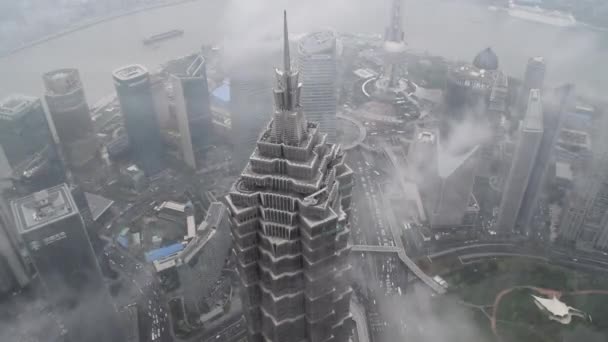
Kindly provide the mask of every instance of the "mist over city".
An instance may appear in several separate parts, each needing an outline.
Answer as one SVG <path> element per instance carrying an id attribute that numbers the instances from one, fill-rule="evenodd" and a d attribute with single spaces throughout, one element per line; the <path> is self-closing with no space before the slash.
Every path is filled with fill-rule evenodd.
<path id="1" fill-rule="evenodd" d="M 608 341 L 608 102 L 604 99 L 608 86 L 606 35 L 608 31 L 608 8 L 602 0 L 277 0 L 25 0 L 0 3 L 0 342 L 394 342 L 555 342 Z"/>

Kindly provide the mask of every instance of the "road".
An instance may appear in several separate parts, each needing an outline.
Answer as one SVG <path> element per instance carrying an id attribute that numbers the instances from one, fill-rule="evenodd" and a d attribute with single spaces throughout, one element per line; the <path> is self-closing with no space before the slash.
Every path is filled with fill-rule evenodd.
<path id="1" fill-rule="evenodd" d="M 168 308 L 159 282 L 153 269 L 148 265 L 141 263 L 127 252 L 116 246 L 109 245 L 105 251 L 110 263 L 111 267 L 120 274 L 126 287 L 131 300 L 137 304 L 138 312 L 140 341 L 162 342 L 173 342 L 172 330 L 168 313 Z"/>
<path id="2" fill-rule="evenodd" d="M 348 163 L 355 172 L 355 186 L 353 190 L 353 198 L 351 223 L 352 229 L 351 244 L 364 247 L 355 247 L 351 254 L 355 260 L 355 264 L 361 266 L 364 278 L 363 284 L 367 290 L 367 300 L 364 305 L 370 339 L 376 341 L 385 339 L 387 332 L 393 328 L 388 325 L 389 317 L 385 317 L 379 305 L 380 299 L 404 293 L 406 288 L 401 288 L 401 284 L 407 284 L 407 270 L 401 267 L 396 250 L 396 243 L 390 229 L 386 215 L 387 211 L 382 202 L 382 192 L 386 178 L 385 161 L 378 158 L 370 152 L 359 149 L 355 149 L 348 152 Z M 368 253 L 367 249 L 389 251 L 393 253 Z"/>
<path id="3" fill-rule="evenodd" d="M 356 324 L 357 338 L 357 342 L 370 342 L 370 337 L 365 313 L 365 309 L 362 304 L 358 303 L 356 300 L 352 299 L 350 305 L 350 309 L 354 320 Z"/>
<path id="4" fill-rule="evenodd" d="M 202 339 L 201 340 L 205 342 L 247 342 L 246 325 L 246 321 L 242 317 L 232 324 L 229 325 L 213 335 L 213 336 Z"/>

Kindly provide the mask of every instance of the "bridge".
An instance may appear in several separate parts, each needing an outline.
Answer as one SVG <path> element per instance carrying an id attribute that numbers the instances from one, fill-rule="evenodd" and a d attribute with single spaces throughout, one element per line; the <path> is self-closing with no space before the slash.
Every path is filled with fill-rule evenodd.
<path id="1" fill-rule="evenodd" d="M 351 251 L 356 252 L 368 252 L 389 253 L 397 253 L 399 252 L 399 248 L 394 246 L 388 246 L 368 245 L 353 245 Z"/>

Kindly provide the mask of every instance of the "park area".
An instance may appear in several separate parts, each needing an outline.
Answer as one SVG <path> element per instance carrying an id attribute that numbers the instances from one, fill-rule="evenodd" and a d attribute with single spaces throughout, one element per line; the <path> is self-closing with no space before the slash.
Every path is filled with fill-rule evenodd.
<path id="1" fill-rule="evenodd" d="M 450 285 L 450 292 L 460 305 L 470 310 L 484 339 L 489 342 L 567 342 L 572 341 L 599 342 L 608 341 L 608 274 L 597 272 L 591 273 L 569 269 L 537 260 L 524 258 L 503 258 L 476 261 L 462 266 L 445 274 L 444 278 Z M 584 317 L 572 317 L 568 325 L 549 318 L 551 315 L 544 311 L 536 304 L 532 295 L 549 299 L 556 298 L 567 306 L 585 313 Z"/>

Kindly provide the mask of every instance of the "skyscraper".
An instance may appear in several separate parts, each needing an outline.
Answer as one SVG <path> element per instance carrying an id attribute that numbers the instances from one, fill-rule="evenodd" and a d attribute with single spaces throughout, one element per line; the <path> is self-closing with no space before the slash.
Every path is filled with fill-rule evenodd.
<path id="1" fill-rule="evenodd" d="M 146 68 L 140 65 L 130 65 L 119 68 L 113 72 L 114 83 L 120 104 L 130 145 L 131 153 L 138 165 L 148 177 L 159 173 L 163 168 L 164 151 L 159 128 L 157 113 L 157 108 L 152 89 L 150 76 Z"/>
<path id="2" fill-rule="evenodd" d="M 185 162 L 195 170 L 197 167 L 197 154 L 205 147 L 209 140 L 212 129 L 212 121 L 208 87 L 206 71 L 205 60 L 201 55 L 197 55 L 184 61 L 181 70 L 177 70 L 172 74 L 172 78 L 175 100 L 177 121 L 180 134 L 182 155 Z"/>
<path id="3" fill-rule="evenodd" d="M 408 161 L 408 174 L 420 190 L 423 202 L 431 228 L 436 229 L 449 229 L 462 227 L 472 194 L 479 147 L 475 145 L 467 146 L 459 151 L 454 151 L 441 144 L 439 134 L 426 128 L 417 134 L 416 139 L 410 144 L 407 157 Z"/>
<path id="4" fill-rule="evenodd" d="M 536 56 L 538 57 L 533 57 L 528 60 L 524 77 L 524 82 L 525 86 L 529 89 L 542 89 L 544 82 L 546 71 L 546 66 L 545 62 L 544 57 Z"/>
<path id="5" fill-rule="evenodd" d="M 232 133 L 232 141 L 234 146 L 233 161 L 234 168 L 240 172 L 244 168 L 256 145 L 259 134 L 272 116 L 272 79 L 267 71 L 272 69 L 269 60 L 255 59 L 248 60 L 245 64 L 234 68 L 230 72 L 230 102 Z"/>
<path id="6" fill-rule="evenodd" d="M 533 218 L 538 210 L 538 201 L 543 192 L 543 187 L 546 182 L 546 176 L 550 165 L 555 156 L 554 147 L 565 114 L 571 108 L 574 94 L 574 85 L 566 85 L 555 89 L 551 92 L 545 90 L 543 97 L 544 101 L 543 106 L 543 132 L 537 155 L 523 199 L 521 209 L 518 215 L 517 222 L 518 229 L 524 232 L 530 232 L 530 229 L 538 229 L 542 224 L 542 222 L 533 223 Z"/>
<path id="7" fill-rule="evenodd" d="M 405 34 L 403 30 L 402 0 L 393 0 L 391 8 L 389 25 L 385 29 L 384 43 L 385 61 L 382 78 L 386 78 L 388 81 L 387 87 L 391 88 L 396 87 L 399 80 L 397 72 L 399 60 L 405 48 Z"/>
<path id="8" fill-rule="evenodd" d="M 545 62 L 544 57 L 537 56 L 529 59 L 526 68 L 523 81 L 521 92 L 519 98 L 519 108 L 522 112 L 525 111 L 525 107 L 527 104 L 527 100 L 531 89 L 543 89 L 546 71 L 546 66 Z"/>
<path id="9" fill-rule="evenodd" d="M 320 124 L 320 132 L 328 135 L 328 142 L 332 143 L 336 142 L 337 83 L 336 38 L 335 33 L 331 31 L 322 31 L 307 35 L 301 39 L 298 45 L 298 69 L 301 74 L 302 80 L 302 86 L 301 103 L 302 109 L 307 118 Z"/>
<path id="10" fill-rule="evenodd" d="M 521 124 L 519 133 L 520 133 L 519 139 L 507 180 L 504 186 L 500 208 L 497 221 L 497 227 L 500 232 L 505 233 L 510 233 L 514 230 L 519 211 L 521 210 L 522 202 L 532 173 L 543 134 L 543 115 L 540 92 L 537 88 L 530 92 L 527 113 Z"/>
<path id="11" fill-rule="evenodd" d="M 25 243 L 43 285 L 56 313 L 67 329 L 71 341 L 89 341 L 93 342 L 124 341 L 123 332 L 117 320 L 116 313 L 104 281 L 80 214 L 68 187 L 64 184 L 12 201 L 12 209 L 17 228 Z"/>
<path id="12" fill-rule="evenodd" d="M 496 71 L 496 77 L 492 86 L 489 98 L 487 112 L 489 122 L 496 132 L 502 118 L 507 112 L 508 102 L 508 76 L 501 71 Z"/>
<path id="13" fill-rule="evenodd" d="M 33 192 L 65 182 L 65 170 L 52 137 L 51 129 L 41 102 L 38 98 L 21 95 L 14 95 L 0 101 L 0 146 L 10 169 L 11 178 L 27 192 Z"/>
<path id="14" fill-rule="evenodd" d="M 348 341 L 351 327 L 349 308 L 351 293 L 348 277 L 350 269 L 347 258 L 350 250 L 347 244 L 349 231 L 345 209 L 349 208 L 352 184 L 352 170 L 344 164 L 344 154 L 339 145 L 327 144 L 326 135 L 320 133 L 319 124 L 307 121 L 299 106 L 300 85 L 298 81 L 298 72 L 291 69 L 287 33 L 287 23 L 285 18 L 284 39 L 284 70 L 276 70 L 276 85 L 274 90 L 275 108 L 273 118 L 261 135 L 249 162 L 226 198 L 231 217 L 232 232 L 238 261 L 243 309 L 247 321 L 250 341 Z"/>
<path id="15" fill-rule="evenodd" d="M 46 88 L 45 99 L 59 139 L 59 143 L 65 152 L 68 164 L 73 167 L 79 167 L 94 159 L 98 154 L 98 142 L 93 129 L 93 125 L 79 73 L 76 69 L 59 69 L 48 72 L 42 76 Z"/>
<path id="16" fill-rule="evenodd" d="M 454 228 L 462 225 L 470 202 L 474 185 L 478 146 L 474 146 L 465 151 L 459 153 L 455 153 L 444 149 L 439 145 L 440 150 L 437 154 L 437 174 L 438 176 L 435 190 L 430 196 L 433 202 L 428 214 L 431 228 Z"/>
<path id="17" fill-rule="evenodd" d="M 0 224 L 0 268 L 4 270 L 4 271 L 0 280 L 0 294 L 12 289 L 15 285 L 24 286 L 28 284 L 30 280 L 30 275 L 20 254 L 19 247 L 11 236 L 11 232 L 7 229 L 13 229 L 13 227 L 9 227 L 3 220 Z"/>

